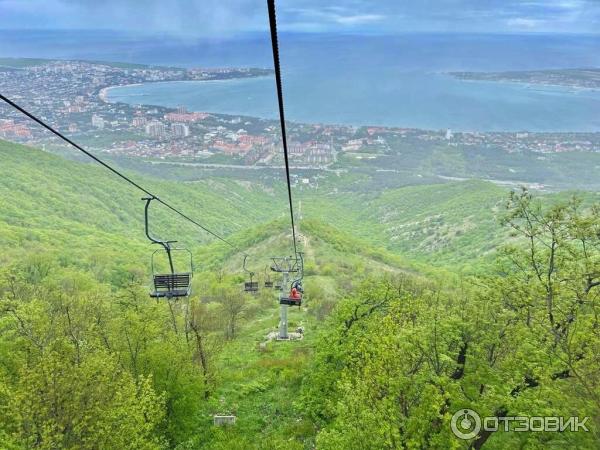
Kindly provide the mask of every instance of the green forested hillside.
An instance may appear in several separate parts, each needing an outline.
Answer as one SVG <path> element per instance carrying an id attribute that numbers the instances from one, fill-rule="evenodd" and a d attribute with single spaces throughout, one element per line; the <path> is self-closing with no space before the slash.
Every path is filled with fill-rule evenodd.
<path id="1" fill-rule="evenodd" d="M 143 194 L 97 165 L 76 163 L 37 150 L 0 141 L 0 156 L 3 162 L 0 186 L 3 215 L 6 231 L 2 236 L 6 243 L 19 242 L 21 246 L 47 245 L 51 240 L 63 247 L 69 244 L 74 250 L 90 245 L 88 235 L 95 234 L 105 251 L 119 253 L 120 240 L 143 245 L 143 203 L 139 200 Z M 461 182 L 429 186 L 410 187 L 375 193 L 357 202 L 353 196 L 308 192 L 299 196 L 303 203 L 303 217 L 328 223 L 380 246 L 426 259 L 439 259 L 441 253 L 449 260 L 467 260 L 479 246 L 479 242 L 498 229 L 493 210 L 502 200 L 505 191 L 489 183 Z M 134 174 L 134 178 L 220 234 L 229 234 L 285 216 L 285 192 L 258 184 L 219 178 L 196 182 L 184 183 L 167 182 Z M 211 239 L 188 223 L 157 206 L 152 210 L 156 234 L 185 239 L 188 245 L 197 245 Z M 460 209 L 468 208 L 471 219 L 465 219 L 456 204 L 458 198 L 464 199 Z M 470 240 L 475 241 L 471 247 L 464 243 Z"/>
<path id="2" fill-rule="evenodd" d="M 2 190 L 4 219 L 11 224 L 19 226 L 33 219 L 37 226 L 66 230 L 62 223 L 56 223 L 56 218 L 71 222 L 70 227 L 77 223 L 108 232 L 118 232 L 128 237 L 134 236 L 143 226 L 143 202 L 139 201 L 143 194 L 96 164 L 83 164 L 71 162 L 36 149 L 0 141 L 0 156 L 2 160 Z M 149 186 L 163 197 L 194 214 L 208 226 L 217 231 L 226 234 L 236 231 L 249 224 L 264 222 L 279 213 L 281 205 L 277 203 L 277 194 L 271 189 L 262 189 L 259 185 L 215 179 L 204 182 L 186 184 L 178 183 L 168 183 L 134 174 L 133 176 L 140 184 Z M 164 214 L 159 210 L 157 220 L 163 227 L 167 225 L 176 232 L 182 230 L 185 223 Z M 200 243 L 206 237 L 198 234 L 194 239 Z"/>
<path id="3" fill-rule="evenodd" d="M 413 259 L 441 265 L 459 262 L 463 264 L 487 254 L 502 242 L 503 234 L 498 224 L 497 216 L 505 201 L 507 190 L 491 183 L 479 181 L 467 181 L 419 186 L 411 186 L 383 191 L 356 201 L 356 195 L 344 197 L 343 193 L 328 199 L 310 199 L 305 202 L 306 217 L 321 215 L 323 219 L 397 252 L 408 255 Z"/>
<path id="4" fill-rule="evenodd" d="M 302 218 L 326 223 L 375 245 L 420 261 L 440 267 L 451 264 L 472 268 L 472 261 L 482 258 L 490 263 L 496 248 L 508 238 L 497 221 L 510 190 L 489 182 L 475 180 L 459 181 L 376 190 L 368 192 L 352 191 L 351 187 L 370 182 L 349 174 L 347 179 L 333 176 L 318 189 L 298 190 L 295 197 L 302 202 Z M 93 229 L 114 234 L 114 238 L 143 239 L 143 204 L 136 190 L 96 165 L 75 163 L 35 150 L 0 141 L 0 150 L 5 166 L 1 169 L 7 174 L 0 183 L 4 201 L 15 198 L 6 206 L 8 223 L 27 216 L 28 208 L 19 207 L 33 201 L 29 214 L 36 224 L 56 228 L 56 238 L 62 242 L 77 240 L 77 228 Z M 285 218 L 286 196 L 283 183 L 264 185 L 254 178 L 249 181 L 228 177 L 212 177 L 186 182 L 162 181 L 154 171 L 152 177 L 132 173 L 135 178 L 219 233 L 229 234 L 276 219 Z M 211 238 L 158 206 L 152 211 L 156 214 L 157 234 L 176 236 L 191 245 L 207 242 Z M 549 200 L 565 198 L 572 194 L 543 193 Z M 600 196 L 596 193 L 581 194 L 587 202 L 596 201 Z M 70 177 L 72 182 L 63 187 L 64 180 Z M 19 187 L 13 193 L 11 183 Z"/>
<path id="5" fill-rule="evenodd" d="M 304 339 L 281 343 L 269 337 L 279 323 L 279 308 L 274 291 L 262 287 L 270 256 L 291 253 L 285 190 L 221 177 L 188 183 L 159 180 L 133 172 L 129 175 L 233 242 L 237 248 L 228 247 L 159 208 L 152 210 L 156 234 L 180 240 L 193 251 L 195 261 L 194 294 L 186 301 L 151 300 L 147 294 L 151 246 L 143 236 L 143 204 L 138 193 L 100 167 L 62 159 L 31 148 L 0 142 L 0 376 L 0 449 L 336 449 L 466 448 L 597 448 L 600 419 L 600 347 L 598 293 L 600 266 L 600 210 L 590 193 L 575 201 L 569 193 L 533 197 L 527 190 L 510 193 L 490 183 L 473 181 L 406 187 L 345 196 L 346 180 L 324 183 L 322 190 L 296 192 L 303 203 L 298 242 L 305 255 L 305 299 L 302 308 L 290 308 L 289 329 L 304 328 Z M 589 432 L 492 432 L 461 440 L 451 432 L 452 415 L 465 407 L 496 419 L 507 416 L 588 416 Z M 241 292 L 243 252 L 249 254 L 248 267 L 257 273 L 262 288 L 255 297 Z M 238 419 L 233 427 L 214 427 L 213 414 L 234 414 Z"/>
<path id="6" fill-rule="evenodd" d="M 388 189 L 366 193 L 347 192 L 343 191 L 318 195 L 302 194 L 303 217 L 316 218 L 362 238 L 376 245 L 406 256 L 415 261 L 421 261 L 440 268 L 448 265 L 461 266 L 468 270 L 480 270 L 472 264 L 490 263 L 498 247 L 504 244 L 510 237 L 508 231 L 499 224 L 510 190 L 487 181 L 469 180 Z M 573 195 L 575 191 L 566 191 L 559 193 L 540 192 L 538 196 L 546 198 L 548 203 L 563 201 Z M 576 193 L 587 205 L 600 200 L 598 192 L 581 192 Z M 340 185 L 344 186 L 345 182 L 341 180 Z"/>

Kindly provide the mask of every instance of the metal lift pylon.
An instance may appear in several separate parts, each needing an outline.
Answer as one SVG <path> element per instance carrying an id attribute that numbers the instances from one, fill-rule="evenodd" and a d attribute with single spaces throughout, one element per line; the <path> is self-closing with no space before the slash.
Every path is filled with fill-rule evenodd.
<path id="1" fill-rule="evenodd" d="M 288 299 L 288 295 L 284 293 L 284 289 L 287 289 L 290 281 L 290 273 L 303 273 L 303 261 L 301 253 L 299 257 L 294 258 L 290 257 L 272 257 L 273 263 L 271 266 L 271 270 L 282 274 L 282 279 L 281 288 L 277 295 L 278 300 L 280 304 L 280 313 L 279 330 L 277 340 L 289 340 L 288 327 L 288 309 L 290 305 L 289 302 L 283 302 L 282 299 Z"/>

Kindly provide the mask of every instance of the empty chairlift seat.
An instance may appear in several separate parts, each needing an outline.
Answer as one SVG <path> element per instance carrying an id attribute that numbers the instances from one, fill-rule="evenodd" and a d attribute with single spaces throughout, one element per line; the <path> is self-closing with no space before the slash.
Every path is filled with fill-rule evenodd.
<path id="1" fill-rule="evenodd" d="M 245 292 L 257 292 L 259 289 L 259 283 L 255 281 L 249 281 L 244 283 L 244 288 Z"/>
<path id="2" fill-rule="evenodd" d="M 274 283 L 273 282 L 270 277 L 268 271 L 268 266 L 265 266 L 265 271 L 264 269 L 265 276 L 264 287 L 267 288 L 273 288 Z"/>
<path id="3" fill-rule="evenodd" d="M 155 238 L 151 235 L 149 228 L 149 208 L 152 201 L 156 199 L 154 196 L 141 199 L 146 202 L 145 207 L 145 233 L 148 239 L 154 244 L 160 245 L 162 249 L 156 250 L 152 253 L 151 260 L 152 275 L 153 285 L 150 291 L 150 297 L 155 298 L 173 298 L 190 296 L 191 291 L 191 283 L 193 275 L 193 264 L 191 252 L 187 249 L 174 247 L 172 245 L 177 241 L 163 240 Z M 189 272 L 179 272 L 175 270 L 175 266 L 171 252 L 186 252 L 189 266 Z M 154 260 L 157 253 L 161 253 L 164 251 L 170 269 L 170 273 L 156 273 Z"/>
<path id="4" fill-rule="evenodd" d="M 244 271 L 249 275 L 250 280 L 244 282 L 244 291 L 246 292 L 255 293 L 253 292 L 258 292 L 259 288 L 259 284 L 257 281 L 253 281 L 253 276 L 254 278 L 255 273 L 251 271 L 246 268 L 246 262 L 248 255 L 244 255 L 243 266 Z"/>
<path id="5" fill-rule="evenodd" d="M 188 272 L 186 273 L 158 274 L 153 275 L 153 281 L 154 289 L 150 294 L 151 297 L 156 298 L 165 298 L 184 297 L 190 294 L 191 287 L 192 273 Z"/>

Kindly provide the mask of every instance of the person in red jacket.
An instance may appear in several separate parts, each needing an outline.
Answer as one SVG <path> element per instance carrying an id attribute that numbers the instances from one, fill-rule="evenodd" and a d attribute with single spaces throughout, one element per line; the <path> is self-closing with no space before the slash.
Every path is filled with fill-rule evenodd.
<path id="1" fill-rule="evenodd" d="M 290 299 L 297 300 L 295 301 L 300 301 L 301 299 L 301 295 L 298 289 L 294 286 L 295 287 L 292 287 L 290 294 Z"/>

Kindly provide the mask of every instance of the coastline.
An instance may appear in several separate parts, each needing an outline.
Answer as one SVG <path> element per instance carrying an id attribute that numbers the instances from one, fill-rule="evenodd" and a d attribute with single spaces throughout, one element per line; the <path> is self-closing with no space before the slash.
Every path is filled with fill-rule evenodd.
<path id="1" fill-rule="evenodd" d="M 114 103 L 109 100 L 108 100 L 107 96 L 110 90 L 120 87 L 139 86 L 143 85 L 145 83 L 133 83 L 129 84 L 124 84 L 107 86 L 100 89 L 98 93 L 98 97 L 105 103 Z"/>
<path id="2" fill-rule="evenodd" d="M 464 77 L 459 74 L 452 72 L 440 72 L 462 82 L 491 83 L 518 85 L 529 89 L 542 88 L 551 88 L 559 90 L 564 90 L 568 92 L 600 92 L 600 87 L 592 87 L 567 84 L 562 84 L 546 82 L 536 82 L 512 79 L 508 78 L 499 78 L 495 79 L 491 78 Z"/>
<path id="3" fill-rule="evenodd" d="M 269 75 L 257 75 L 259 76 L 245 77 L 238 77 L 218 79 L 198 80 L 177 80 L 155 81 L 151 81 L 140 83 L 132 83 L 108 86 L 100 89 L 98 95 L 101 100 L 106 103 L 115 103 L 111 101 L 107 97 L 111 89 L 123 87 L 128 87 L 141 86 L 153 84 L 189 83 L 220 83 L 241 80 L 256 79 L 269 78 Z"/>

